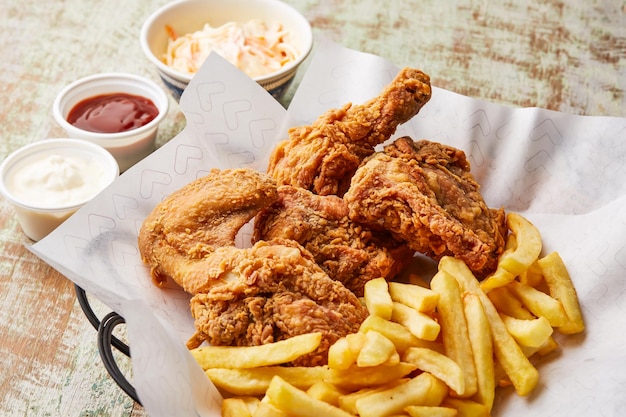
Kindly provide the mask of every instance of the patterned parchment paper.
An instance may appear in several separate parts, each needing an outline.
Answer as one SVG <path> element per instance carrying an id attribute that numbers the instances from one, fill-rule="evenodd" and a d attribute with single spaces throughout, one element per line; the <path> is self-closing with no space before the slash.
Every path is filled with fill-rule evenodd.
<path id="1" fill-rule="evenodd" d="M 286 137 L 287 127 L 309 123 L 326 110 L 349 102 L 361 103 L 374 96 L 396 75 L 398 68 L 379 57 L 350 50 L 324 41 L 317 49 L 287 111 L 264 90 L 218 56 L 212 54 L 183 95 L 181 106 L 188 121 L 184 131 L 128 171 L 83 209 L 30 249 L 46 262 L 125 317 L 132 354 L 133 382 L 150 417 L 219 416 L 220 396 L 185 349 L 184 343 L 194 331 L 186 294 L 177 288 L 156 289 L 140 257 L 135 239 L 144 218 L 160 200 L 183 185 L 207 173 L 211 168 L 246 167 L 264 171 L 269 151 L 277 141 Z M 493 415 L 505 416 L 555 416 L 619 415 L 626 407 L 626 333 L 622 331 L 626 305 L 626 118 L 574 116 L 535 108 L 515 109 L 470 98 L 434 87 L 432 99 L 413 120 L 398 129 L 396 136 L 405 135 L 442 142 L 465 150 L 488 205 L 522 213 L 540 228 L 546 251 L 558 250 L 566 263 L 578 291 L 587 327 L 584 334 L 559 338 L 561 353 L 537 365 L 542 379 L 532 395 L 523 399 L 510 390 L 499 390 Z M 247 246 L 249 229 L 239 234 L 238 245 Z"/>

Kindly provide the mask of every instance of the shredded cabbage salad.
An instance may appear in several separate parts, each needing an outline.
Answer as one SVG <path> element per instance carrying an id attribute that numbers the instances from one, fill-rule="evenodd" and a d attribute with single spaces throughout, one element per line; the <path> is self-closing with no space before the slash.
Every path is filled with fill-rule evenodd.
<path id="1" fill-rule="evenodd" d="M 164 57 L 164 62 L 169 66 L 178 71 L 193 74 L 198 70 L 210 52 L 214 51 L 230 62 L 252 78 L 268 74 L 279 70 L 286 64 L 295 60 L 299 55 L 294 45 L 290 42 L 288 32 L 277 22 L 266 23 L 260 20 L 251 20 L 245 23 L 230 22 L 215 28 L 206 23 L 202 30 L 178 36 L 170 26 L 166 27 L 169 38 L 168 47 Z"/>

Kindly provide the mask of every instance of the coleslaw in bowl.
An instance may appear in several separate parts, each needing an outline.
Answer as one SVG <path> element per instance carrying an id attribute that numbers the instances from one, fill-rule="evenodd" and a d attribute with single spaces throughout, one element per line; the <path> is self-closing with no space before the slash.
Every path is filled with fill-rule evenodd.
<path id="1" fill-rule="evenodd" d="M 159 75 L 174 97 L 178 99 L 207 56 L 214 51 L 229 61 L 257 82 L 278 99 L 283 95 L 296 73 L 298 67 L 310 53 L 313 42 L 312 30 L 308 21 L 294 8 L 278 0 L 179 0 L 160 8 L 147 19 L 142 28 L 140 36 L 141 47 L 147 57 L 155 66 Z"/>

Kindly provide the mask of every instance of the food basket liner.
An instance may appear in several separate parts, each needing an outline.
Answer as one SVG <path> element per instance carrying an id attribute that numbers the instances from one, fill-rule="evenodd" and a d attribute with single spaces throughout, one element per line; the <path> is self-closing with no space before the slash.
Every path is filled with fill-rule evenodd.
<path id="1" fill-rule="evenodd" d="M 148 268 L 142 263 L 135 238 L 144 218 L 162 198 L 215 168 L 244 167 L 264 171 L 269 153 L 277 141 L 284 139 L 290 126 L 308 124 L 328 109 L 339 107 L 348 102 L 361 103 L 379 94 L 400 69 L 381 57 L 354 51 L 327 41 L 319 43 L 287 111 L 263 89 L 215 53 L 210 56 L 183 94 L 180 103 L 188 124 L 182 132 L 132 168 L 43 240 L 28 247 L 32 252 L 126 319 L 133 371 L 132 381 L 150 417 L 220 416 L 221 397 L 184 346 L 194 329 L 189 310 L 189 296 L 177 287 L 156 288 L 152 283 Z M 543 236 L 544 252 L 558 250 L 567 265 L 578 292 L 587 328 L 583 334 L 558 338 L 561 350 L 538 364 L 540 384 L 529 397 L 519 397 L 510 389 L 499 389 L 493 416 L 603 415 L 620 415 L 626 407 L 626 333 L 621 330 L 626 310 L 626 118 L 577 116 L 536 108 L 515 108 L 469 98 L 434 86 L 432 98 L 411 121 L 399 127 L 395 135 L 441 142 L 465 150 L 487 204 L 519 212 L 536 224 Z M 248 225 L 238 236 L 238 246 L 248 246 L 251 230 Z M 416 62 L 412 66 L 420 68 L 426 63 Z"/>

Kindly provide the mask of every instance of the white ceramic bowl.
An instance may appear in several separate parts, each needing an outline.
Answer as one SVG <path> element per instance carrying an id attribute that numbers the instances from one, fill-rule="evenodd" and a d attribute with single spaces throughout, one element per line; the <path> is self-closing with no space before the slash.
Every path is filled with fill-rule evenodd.
<path id="1" fill-rule="evenodd" d="M 122 172 L 154 151 L 159 124 L 167 114 L 169 107 L 169 99 L 164 90 L 152 81 L 137 75 L 125 73 L 103 73 L 85 77 L 74 82 L 65 87 L 57 96 L 53 104 L 53 115 L 56 121 L 65 131 L 68 137 L 86 140 L 103 147 L 109 151 L 116 159 Z M 84 130 L 75 126 L 68 122 L 67 117 L 74 106 L 84 100 L 92 97 L 112 93 L 124 93 L 144 97 L 151 100 L 158 110 L 158 114 L 152 121 L 145 125 L 128 131 L 113 133 L 103 133 Z"/>
<path id="2" fill-rule="evenodd" d="M 150 15 L 143 25 L 140 34 L 140 41 L 143 52 L 155 66 L 159 75 L 177 101 L 194 75 L 174 70 L 165 64 L 162 58 L 167 49 L 168 37 L 165 27 L 169 25 L 177 34 L 182 35 L 200 30 L 207 23 L 216 28 L 228 22 L 244 23 L 254 19 L 259 19 L 266 22 L 280 22 L 289 34 L 290 38 L 300 52 L 299 58 L 286 65 L 279 71 L 262 76 L 252 78 L 279 100 L 293 79 L 299 66 L 310 53 L 313 43 L 312 29 L 309 23 L 297 10 L 279 0 L 182 0 L 167 4 Z"/>
<path id="3" fill-rule="evenodd" d="M 119 167 L 113 156 L 102 147 L 81 139 L 46 139 L 21 147 L 9 155 L 0 166 L 0 193 L 13 205 L 19 224 L 27 236 L 33 240 L 38 241 L 44 237 L 116 179 L 119 174 Z"/>

